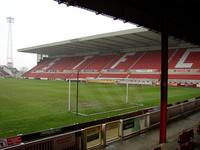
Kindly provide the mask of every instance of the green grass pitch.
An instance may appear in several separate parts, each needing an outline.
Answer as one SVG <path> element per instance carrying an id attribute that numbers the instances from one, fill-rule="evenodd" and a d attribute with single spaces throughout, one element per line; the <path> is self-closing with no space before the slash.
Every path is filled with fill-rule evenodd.
<path id="1" fill-rule="evenodd" d="M 1 79 L 0 80 L 0 138 L 11 136 L 18 134 L 24 134 L 37 131 L 66 126 L 71 124 L 78 123 L 105 117 L 108 117 L 122 113 L 134 111 L 141 108 L 159 105 L 160 95 L 160 88 L 156 86 L 141 86 L 129 85 L 129 100 L 127 104 L 125 102 L 126 85 L 105 84 L 85 83 L 80 83 L 79 88 L 79 111 L 81 115 L 77 116 L 72 112 L 75 112 L 76 90 L 76 83 L 71 83 L 71 112 L 68 111 L 68 83 L 65 81 L 48 81 L 36 80 L 14 79 Z M 169 103 L 173 103 L 179 101 L 195 97 L 200 95 L 200 89 L 198 88 L 169 87 Z"/>

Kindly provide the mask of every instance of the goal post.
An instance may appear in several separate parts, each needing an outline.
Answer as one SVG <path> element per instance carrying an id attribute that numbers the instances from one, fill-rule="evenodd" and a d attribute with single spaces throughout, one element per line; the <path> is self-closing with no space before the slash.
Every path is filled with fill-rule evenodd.
<path id="1" fill-rule="evenodd" d="M 126 83 L 126 96 L 125 100 L 126 104 L 128 104 L 129 92 L 129 85 L 127 81 Z"/>
<path id="2" fill-rule="evenodd" d="M 131 90 L 134 90 L 133 86 L 129 79 L 122 79 L 124 80 L 116 79 L 106 79 L 80 78 L 79 82 L 78 83 L 76 79 L 67 80 L 68 87 L 67 91 L 68 95 L 67 96 L 67 109 L 68 111 L 77 115 L 83 115 L 85 116 L 102 114 L 128 110 L 137 107 L 139 107 L 144 106 L 132 97 L 134 92 Z M 77 95 L 77 93 L 78 88 L 79 90 Z M 77 97 L 78 95 L 78 100 L 77 102 Z"/>
<path id="3" fill-rule="evenodd" d="M 95 83 L 110 84 L 114 84 L 118 83 L 119 78 L 118 80 L 114 79 L 87 79 L 86 82 L 91 83 Z M 125 95 L 125 103 L 128 104 L 129 100 L 129 82 L 128 78 L 126 78 L 125 83 L 125 90 L 126 88 Z"/>
<path id="4" fill-rule="evenodd" d="M 68 111 L 71 111 L 71 80 L 69 78 L 68 83 Z"/>

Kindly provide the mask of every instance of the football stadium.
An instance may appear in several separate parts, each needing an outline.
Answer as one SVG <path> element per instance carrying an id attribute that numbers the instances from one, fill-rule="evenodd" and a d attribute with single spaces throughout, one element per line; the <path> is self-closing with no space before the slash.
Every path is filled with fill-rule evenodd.
<path id="1" fill-rule="evenodd" d="M 103 149 L 116 149 L 116 147 L 123 144 L 123 141 L 136 137 L 142 138 L 143 144 L 146 134 L 153 132 L 160 127 L 160 144 L 154 140 L 147 140 L 146 149 L 159 150 L 164 149 L 191 150 L 199 146 L 198 140 L 200 132 L 200 124 L 198 119 L 188 117 L 199 112 L 200 104 L 200 47 L 192 42 L 187 42 L 173 36 L 168 37 L 167 55 L 163 56 L 163 49 L 165 49 L 162 38 L 162 34 L 139 26 L 138 28 L 113 32 L 51 43 L 18 49 L 18 52 L 25 53 L 37 54 L 37 65 L 23 74 L 21 77 L 13 77 L 6 67 L 0 67 L 0 111 L 0 149 L 11 150 L 70 150 Z M 162 118 L 170 124 L 177 121 L 184 120 L 185 122 L 179 124 L 175 133 L 169 135 L 167 145 L 165 140 L 163 120 Z M 164 109 L 163 96 L 167 94 L 166 112 Z M 163 71 L 163 58 L 168 65 L 166 70 Z M 162 76 L 163 72 L 167 73 L 168 80 Z M 167 93 L 161 93 L 165 86 Z M 135 139 L 141 146 L 141 139 Z M 122 142 L 112 147 L 111 145 L 120 141 Z"/>
<path id="2" fill-rule="evenodd" d="M 149 108 L 158 108 L 160 96 L 160 57 L 161 53 L 160 48 L 160 34 L 156 33 L 143 28 L 138 28 L 127 30 L 86 37 L 53 43 L 20 49 L 19 52 L 32 53 L 38 54 L 38 64 L 23 75 L 22 79 L 10 78 L 0 78 L 1 88 L 1 99 L 5 100 L 0 106 L 2 110 L 0 127 L 2 130 L 1 137 L 5 137 L 31 133 L 56 128 L 60 128 L 90 121 L 117 116 Z M 168 61 L 169 65 L 169 91 L 168 100 L 169 105 L 178 104 L 189 100 L 193 100 L 200 96 L 200 65 L 198 60 L 200 56 L 200 49 L 194 45 L 173 39 L 169 37 L 169 57 Z"/>

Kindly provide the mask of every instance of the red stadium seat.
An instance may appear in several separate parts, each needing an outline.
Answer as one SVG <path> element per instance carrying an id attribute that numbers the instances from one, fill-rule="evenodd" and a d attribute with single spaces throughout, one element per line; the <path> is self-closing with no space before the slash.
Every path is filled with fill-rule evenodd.
<path id="1" fill-rule="evenodd" d="M 161 53 L 158 49 L 153 51 L 141 52 L 126 53 L 114 54 L 110 54 L 87 56 L 74 56 L 55 58 L 46 58 L 39 63 L 29 71 L 24 74 L 24 77 L 43 78 L 55 79 L 56 78 L 64 79 L 69 78 L 75 78 L 76 75 L 72 75 L 71 71 L 72 72 L 79 70 L 79 71 L 83 71 L 86 73 L 82 73 L 81 78 L 93 77 L 94 78 L 100 77 L 101 78 L 124 78 L 149 79 L 154 79 L 158 81 L 160 80 L 160 57 Z M 198 59 L 200 56 L 200 51 L 195 49 L 187 49 L 183 49 L 169 50 L 169 69 L 171 69 L 169 72 L 169 80 L 187 80 L 191 82 L 190 80 L 200 80 L 200 63 Z M 0 76 L 4 73 L 0 72 Z"/>

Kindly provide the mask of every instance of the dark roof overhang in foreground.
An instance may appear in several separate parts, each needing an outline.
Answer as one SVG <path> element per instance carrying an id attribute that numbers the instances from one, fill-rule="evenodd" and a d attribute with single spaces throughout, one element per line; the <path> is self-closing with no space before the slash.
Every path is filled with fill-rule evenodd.
<path id="1" fill-rule="evenodd" d="M 102 34 L 91 36 L 69 40 L 52 43 L 36 46 L 25 48 L 20 49 L 17 51 L 29 53 L 44 54 L 51 56 L 57 56 L 74 54 L 95 53 L 102 53 L 130 51 L 135 51 L 146 50 L 144 51 L 153 50 L 160 50 L 161 41 L 160 34 L 148 30 L 144 28 L 134 28 L 136 29 L 132 29 L 114 32 Z M 188 43 L 185 42 L 181 40 L 178 40 L 172 37 L 169 37 L 169 47 L 173 48 L 182 47 L 196 47 L 195 45 Z"/>
<path id="2" fill-rule="evenodd" d="M 168 30 L 169 35 L 173 36 L 192 43 L 200 45 L 200 26 L 199 15 L 200 1 L 198 0 L 152 0 L 96 0 L 54 0 L 60 3 L 64 3 L 68 6 L 73 6 L 81 8 L 88 10 L 93 11 L 97 14 L 101 14 L 111 16 L 115 19 L 120 19 L 126 21 L 124 22 L 129 22 L 137 24 L 156 31 L 161 31 L 161 23 L 164 16 L 167 20 Z"/>

